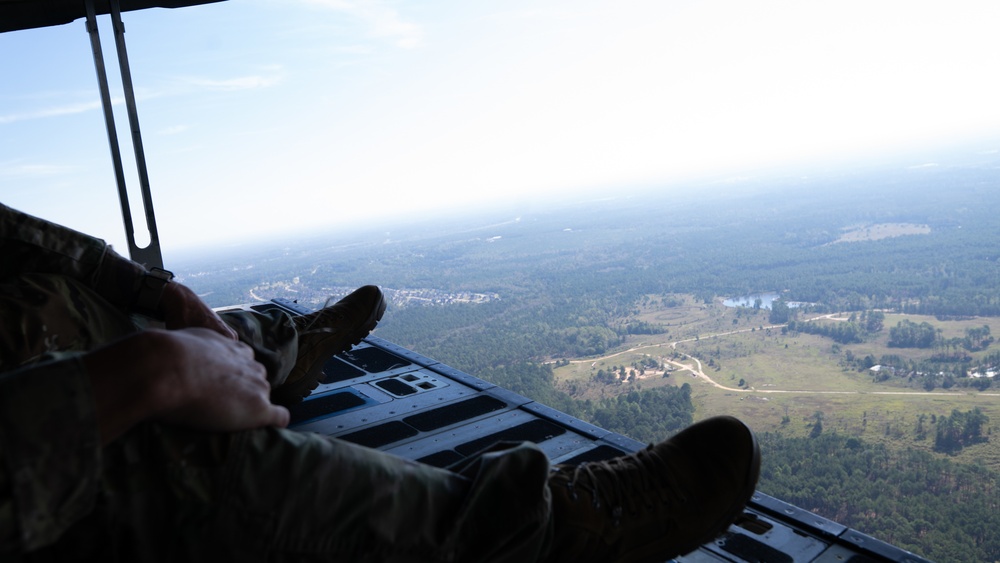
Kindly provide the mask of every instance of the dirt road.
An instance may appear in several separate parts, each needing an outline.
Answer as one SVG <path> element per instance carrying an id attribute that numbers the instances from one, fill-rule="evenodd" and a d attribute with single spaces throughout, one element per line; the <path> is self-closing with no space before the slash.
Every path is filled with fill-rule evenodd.
<path id="1" fill-rule="evenodd" d="M 804 390 L 774 389 L 761 390 L 753 388 L 728 387 L 714 380 L 704 372 L 702 363 L 698 358 L 682 352 L 677 351 L 677 344 L 707 340 L 759 330 L 779 329 L 788 325 L 781 324 L 743 329 L 679 340 L 671 343 L 642 345 L 594 359 L 582 360 L 570 360 L 570 363 L 590 363 L 593 367 L 597 362 L 639 351 L 668 346 L 677 353 L 687 358 L 688 362 L 668 359 L 664 362 L 682 371 L 689 371 L 692 376 L 703 380 L 714 387 L 726 391 L 743 393 L 823 395 L 868 395 L 963 396 L 969 393 L 962 392 L 878 391 L 858 391 L 854 390 L 836 391 Z M 808 320 L 825 319 L 843 321 L 847 319 L 841 317 L 844 313 L 833 313 L 816 317 Z M 977 393 L 981 396 L 1000 396 L 1000 393 Z"/>

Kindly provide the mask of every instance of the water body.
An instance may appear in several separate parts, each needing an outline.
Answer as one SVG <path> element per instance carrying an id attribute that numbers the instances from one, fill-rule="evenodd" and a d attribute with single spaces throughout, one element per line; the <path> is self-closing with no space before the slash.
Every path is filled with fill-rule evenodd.
<path id="1" fill-rule="evenodd" d="M 770 310 L 772 307 L 772 303 L 780 298 L 780 294 L 776 293 L 763 293 L 732 298 L 724 300 L 723 304 L 728 307 L 743 307 L 752 308 L 758 298 L 761 300 L 761 308 Z M 799 302 L 790 302 L 785 303 L 791 308 L 802 307 L 812 305 L 811 303 Z"/>
<path id="2" fill-rule="evenodd" d="M 728 307 L 753 307 L 757 299 L 760 299 L 762 309 L 771 309 L 772 303 L 781 296 L 777 293 L 762 293 L 760 294 L 750 295 L 726 299 L 723 304 Z"/>

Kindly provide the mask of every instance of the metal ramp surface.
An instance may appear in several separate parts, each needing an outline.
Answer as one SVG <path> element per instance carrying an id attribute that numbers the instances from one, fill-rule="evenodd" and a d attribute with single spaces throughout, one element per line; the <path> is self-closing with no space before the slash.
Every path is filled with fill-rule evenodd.
<path id="1" fill-rule="evenodd" d="M 293 410 L 290 428 L 328 435 L 440 467 L 448 467 L 461 461 L 499 440 L 528 440 L 537 444 L 555 464 L 604 459 L 643 448 L 645 444 L 595 426 L 372 335 L 352 350 L 326 360 L 320 386 Z M 756 493 L 743 515 L 724 535 L 673 561 L 707 563 L 732 562 L 760 563 L 922 562 L 926 559 L 761 493 Z M 281 299 L 244 308 L 260 310 L 277 307 L 298 315 L 310 312 L 290 301 Z"/>

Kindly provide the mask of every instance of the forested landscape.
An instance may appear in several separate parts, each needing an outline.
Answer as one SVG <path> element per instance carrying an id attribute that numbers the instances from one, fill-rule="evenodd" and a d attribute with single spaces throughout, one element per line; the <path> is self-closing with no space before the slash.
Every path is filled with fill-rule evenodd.
<path id="1" fill-rule="evenodd" d="M 976 464 L 960 464 L 913 449 L 895 450 L 880 444 L 870 444 L 844 435 L 829 433 L 812 438 L 786 438 L 769 433 L 762 436 L 762 445 L 769 457 L 762 470 L 762 479 L 768 493 L 798 506 L 812 510 L 839 522 L 861 530 L 876 530 L 878 538 L 939 561 L 992 561 L 1000 548 L 1000 536 L 996 532 L 997 499 L 1000 494 L 1000 476 Z"/>
<path id="2" fill-rule="evenodd" d="M 765 455 L 760 490 L 935 560 L 1000 560 L 998 493 L 1000 452 L 991 433 L 1000 423 L 991 389 L 1000 354 L 993 337 L 1000 325 L 1000 159 L 994 152 L 941 156 L 932 167 L 918 160 L 890 168 L 839 169 L 836 173 L 733 179 L 540 208 L 497 209 L 494 215 L 393 225 L 366 232 L 323 234 L 304 240 L 263 243 L 243 250 L 177 257 L 176 273 L 215 307 L 283 296 L 311 307 L 364 283 L 382 285 L 392 303 L 377 335 L 603 427 L 646 441 L 658 440 L 720 408 L 746 418 L 761 434 Z M 796 374 L 795 386 L 842 378 L 861 386 L 866 401 L 886 401 L 884 409 L 853 413 L 814 397 L 781 416 L 778 399 L 754 394 L 766 385 L 790 385 L 777 374 L 766 381 L 740 363 L 772 351 L 789 362 L 796 350 L 822 351 L 822 370 Z M 597 375 L 596 359 L 640 344 L 688 342 L 641 361 L 623 361 Z M 721 306 L 722 299 L 766 292 L 781 294 L 773 310 L 735 310 Z M 679 365 L 695 360 L 729 390 L 718 390 L 680 372 Z M 921 392 L 919 407 L 875 397 L 875 391 Z M 583 379 L 562 381 L 556 374 L 574 361 Z M 706 337 L 740 329 L 739 340 Z M 811 360 L 795 357 L 799 373 L 808 371 Z M 630 371 L 659 374 L 629 382 Z M 704 317 L 692 323 L 690 310 Z"/>

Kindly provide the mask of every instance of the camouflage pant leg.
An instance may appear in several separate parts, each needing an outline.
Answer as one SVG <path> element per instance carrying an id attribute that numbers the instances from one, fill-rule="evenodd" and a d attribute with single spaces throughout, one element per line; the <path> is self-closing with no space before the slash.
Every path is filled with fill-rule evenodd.
<path id="1" fill-rule="evenodd" d="M 330 438 L 272 428 L 229 434 L 216 434 L 143 423 L 104 450 L 103 484 L 95 512 L 72 528 L 56 545 L 26 558 L 41 561 L 304 561 L 397 562 L 420 561 L 528 562 L 538 560 L 550 535 L 547 456 L 529 443 L 482 455 L 459 475 Z M 127 316 L 78 283 L 59 276 L 22 276 L 14 286 L 0 287 L 0 311 L 5 325 L 0 338 L 0 366 L 6 369 L 51 351 L 84 351 L 136 330 Z M 294 345 L 283 317 L 239 315 L 239 322 L 228 321 L 259 354 L 274 352 L 277 366 L 294 359 Z"/>
<path id="2" fill-rule="evenodd" d="M 74 532 L 72 542 L 57 546 L 44 556 L 50 561 L 87 560 L 142 562 L 162 561 L 209 562 L 225 561 L 258 562 L 482 562 L 527 563 L 539 560 L 551 535 L 547 487 L 548 460 L 540 450 L 527 443 L 480 456 L 464 476 L 323 436 L 271 428 L 232 434 L 211 434 L 145 423 L 106 451 L 107 466 L 98 510 Z"/>
<path id="3" fill-rule="evenodd" d="M 272 309 L 264 312 L 238 310 L 221 313 L 222 320 L 236 331 L 240 340 L 253 348 L 256 360 L 265 366 L 268 380 L 273 388 L 283 383 L 296 361 L 298 348 L 298 337 L 290 316 L 279 309 Z"/>
<path id="4" fill-rule="evenodd" d="M 37 361 L 48 352 L 85 352 L 139 330 L 128 314 L 111 304 L 80 282 L 64 276 L 49 274 L 26 274 L 0 282 L 0 372 Z M 288 315 L 277 309 L 263 313 L 240 311 L 223 313 L 220 317 L 236 331 L 240 340 L 254 348 L 256 359 L 266 367 L 272 387 L 281 384 L 294 364 L 297 353 L 297 334 Z"/>
<path id="5" fill-rule="evenodd" d="M 41 274 L 26 274 L 0 282 L 0 318 L 2 325 L 0 332 L 0 371 L 6 371 L 38 360 L 46 353 L 68 351 L 88 351 L 136 330 L 135 326 L 124 312 L 112 306 L 83 284 L 64 276 Z"/>

